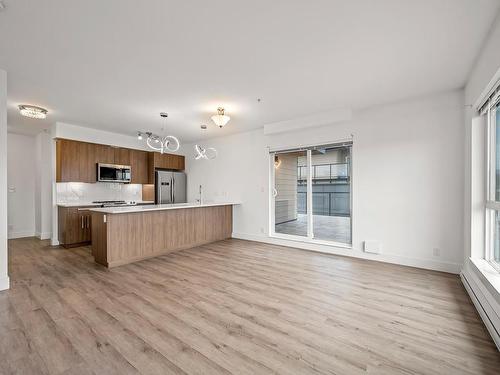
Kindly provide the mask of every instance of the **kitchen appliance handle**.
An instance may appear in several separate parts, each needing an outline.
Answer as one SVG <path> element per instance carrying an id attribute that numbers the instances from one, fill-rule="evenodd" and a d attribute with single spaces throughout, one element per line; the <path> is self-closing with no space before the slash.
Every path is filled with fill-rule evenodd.
<path id="1" fill-rule="evenodd" d="M 161 195 L 162 186 L 161 183 L 160 178 L 157 178 L 157 182 L 158 196 L 158 204 L 162 204 Z"/>
<path id="2" fill-rule="evenodd" d="M 175 203 L 174 200 L 175 197 L 174 194 L 175 179 L 172 176 L 171 183 L 171 203 Z"/>

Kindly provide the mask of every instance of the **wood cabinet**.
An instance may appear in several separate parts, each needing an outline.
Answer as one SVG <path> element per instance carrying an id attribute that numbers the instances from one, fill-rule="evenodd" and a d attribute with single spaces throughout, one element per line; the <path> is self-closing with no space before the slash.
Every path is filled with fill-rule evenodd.
<path id="1" fill-rule="evenodd" d="M 154 169 L 184 170 L 185 166 L 184 156 L 171 154 L 163 154 L 138 150 L 64 139 L 56 139 L 56 182 L 77 182 L 96 183 L 96 167 L 97 163 L 127 165 L 131 165 L 132 183 L 139 184 L 154 184 Z"/>
<path id="2" fill-rule="evenodd" d="M 79 207 L 58 207 L 58 237 L 60 244 L 66 247 L 80 246 L 81 245 L 91 243 L 91 213 L 87 209 Z"/>
<path id="3" fill-rule="evenodd" d="M 136 184 L 149 184 L 148 167 L 148 152 L 139 150 L 130 150 L 130 155 L 131 177 L 131 183 Z"/>
<path id="4" fill-rule="evenodd" d="M 148 184 L 155 184 L 154 178 L 155 179 L 154 173 L 156 169 L 181 170 L 185 170 L 185 157 L 181 155 L 169 154 L 163 154 L 156 152 L 151 152 L 148 156 L 149 167 L 148 168 Z"/>

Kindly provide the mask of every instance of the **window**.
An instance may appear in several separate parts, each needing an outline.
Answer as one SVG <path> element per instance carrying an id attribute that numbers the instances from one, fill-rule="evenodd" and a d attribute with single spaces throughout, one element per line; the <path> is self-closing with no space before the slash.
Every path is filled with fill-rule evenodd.
<path id="1" fill-rule="evenodd" d="M 500 271 L 500 106 L 498 93 L 489 100 L 487 108 L 485 111 L 488 122 L 488 162 L 487 185 L 486 222 L 486 247 L 485 258 L 496 268 Z"/>
<path id="2" fill-rule="evenodd" d="M 343 143 L 322 145 L 290 150 L 283 150 L 272 152 L 270 156 L 271 164 L 272 193 L 271 198 L 271 225 L 270 232 L 272 236 L 307 241 L 317 241 L 348 245 L 352 244 L 351 205 L 351 156 L 352 142 L 344 142 Z"/>

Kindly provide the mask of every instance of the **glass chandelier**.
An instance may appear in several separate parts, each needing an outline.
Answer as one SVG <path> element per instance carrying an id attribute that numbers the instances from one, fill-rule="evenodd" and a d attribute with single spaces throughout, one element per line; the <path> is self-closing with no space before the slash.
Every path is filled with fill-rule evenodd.
<path id="1" fill-rule="evenodd" d="M 230 118 L 229 116 L 225 115 L 225 111 L 223 107 L 220 107 L 216 110 L 218 111 L 217 115 L 212 116 L 211 118 L 214 123 L 221 128 L 223 127 L 229 122 Z"/>

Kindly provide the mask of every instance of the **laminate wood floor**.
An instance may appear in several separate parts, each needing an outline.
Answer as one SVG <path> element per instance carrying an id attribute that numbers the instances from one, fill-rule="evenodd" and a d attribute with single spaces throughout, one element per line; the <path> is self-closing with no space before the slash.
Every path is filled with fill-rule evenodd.
<path id="1" fill-rule="evenodd" d="M 500 374 L 500 356 L 456 275 L 361 260 L 319 254 L 282 247 L 239 240 L 228 240 L 109 270 L 94 263 L 88 247 L 69 250 L 48 247 L 46 242 L 30 238 L 9 241 L 9 267 L 12 289 L 0 293 L 0 373 L 9 374 L 271 374 Z"/>

